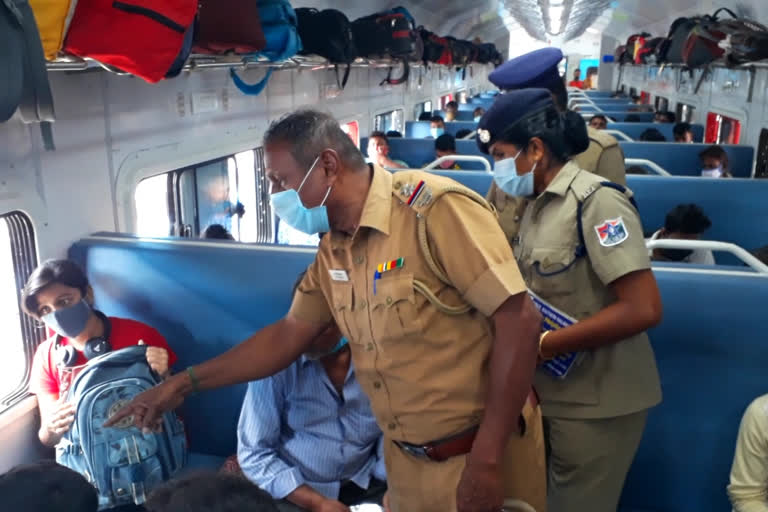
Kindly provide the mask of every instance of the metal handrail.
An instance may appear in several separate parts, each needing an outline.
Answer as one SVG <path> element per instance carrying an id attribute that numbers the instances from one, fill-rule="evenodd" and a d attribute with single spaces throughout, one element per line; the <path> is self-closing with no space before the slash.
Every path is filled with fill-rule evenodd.
<path id="1" fill-rule="evenodd" d="M 650 168 L 657 174 L 663 176 L 673 176 L 668 171 L 657 164 L 657 163 L 647 159 L 637 158 L 625 158 L 625 165 L 630 165 L 645 166 Z"/>
<path id="2" fill-rule="evenodd" d="M 752 269 L 761 274 L 768 274 L 768 266 L 740 246 L 731 243 L 715 241 L 695 240 L 668 239 L 647 240 L 646 246 L 649 250 L 658 249 L 706 250 L 729 253 L 735 256 Z"/>
<path id="3" fill-rule="evenodd" d="M 606 129 L 603 132 L 614 136 L 630 142 L 634 142 L 634 139 L 629 136 L 620 130 Z"/>
<path id="4" fill-rule="evenodd" d="M 441 163 L 448 161 L 453 161 L 478 162 L 483 164 L 487 173 L 492 173 L 492 169 L 488 160 L 483 157 L 471 155 L 450 155 L 446 156 L 440 157 L 424 167 L 423 170 L 434 170 Z"/>

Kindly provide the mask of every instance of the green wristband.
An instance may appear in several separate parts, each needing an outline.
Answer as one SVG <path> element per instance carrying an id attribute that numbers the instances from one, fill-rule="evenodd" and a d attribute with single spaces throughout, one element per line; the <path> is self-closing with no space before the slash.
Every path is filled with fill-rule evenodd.
<path id="1" fill-rule="evenodd" d="M 197 376 L 194 371 L 193 367 L 187 367 L 186 370 L 187 374 L 189 375 L 192 386 L 193 392 L 200 392 L 199 383 L 200 385 L 199 380 Z"/>

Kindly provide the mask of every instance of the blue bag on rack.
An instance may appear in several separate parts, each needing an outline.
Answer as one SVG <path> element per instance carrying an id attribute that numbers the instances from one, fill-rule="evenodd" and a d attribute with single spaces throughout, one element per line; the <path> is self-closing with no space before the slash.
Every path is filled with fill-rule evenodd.
<path id="1" fill-rule="evenodd" d="M 266 40 L 266 46 L 262 51 L 249 55 L 252 57 L 265 58 L 273 62 L 284 60 L 294 56 L 303 48 L 299 37 L 297 17 L 295 11 L 287 0 L 258 0 L 257 4 L 263 32 Z M 264 78 L 256 84 L 248 84 L 239 77 L 234 69 L 229 70 L 233 80 L 240 91 L 249 95 L 257 95 L 263 91 L 272 72 L 271 67 Z"/>

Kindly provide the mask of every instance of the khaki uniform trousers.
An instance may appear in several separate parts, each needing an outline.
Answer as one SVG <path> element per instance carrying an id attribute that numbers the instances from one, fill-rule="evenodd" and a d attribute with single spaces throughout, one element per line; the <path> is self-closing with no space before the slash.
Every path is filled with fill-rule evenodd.
<path id="1" fill-rule="evenodd" d="M 385 442 L 385 454 L 390 510 L 394 512 L 453 512 L 457 511 L 456 498 L 457 488 L 465 466 L 466 456 L 458 456 L 442 462 L 435 462 L 411 456 L 405 453 L 388 438 Z M 506 449 L 503 461 L 503 480 L 505 488 L 505 497 L 510 505 L 510 510 L 525 512 L 546 512 L 546 473 L 545 450 L 541 410 L 538 405 L 534 410 L 527 402 L 522 414 L 526 421 L 526 435 L 513 434 Z M 520 506 L 515 502 L 522 502 L 531 506 Z"/>
<path id="2" fill-rule="evenodd" d="M 616 512 L 627 474 L 637 451 L 647 419 L 647 409 L 637 413 L 612 418 L 592 419 L 569 419 L 549 417 L 544 418 L 545 433 L 547 438 L 548 470 L 548 507 L 553 512 Z"/>

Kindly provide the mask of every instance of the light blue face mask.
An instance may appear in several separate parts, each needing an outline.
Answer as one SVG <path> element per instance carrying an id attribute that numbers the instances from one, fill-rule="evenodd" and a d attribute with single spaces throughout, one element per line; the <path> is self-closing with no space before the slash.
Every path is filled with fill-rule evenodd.
<path id="1" fill-rule="evenodd" d="M 433 138 L 437 138 L 444 134 L 445 132 L 444 128 L 431 128 L 430 131 Z"/>
<path id="2" fill-rule="evenodd" d="M 91 308 L 85 300 L 82 300 L 77 303 L 65 309 L 61 309 L 48 313 L 41 318 L 46 325 L 61 336 L 68 338 L 74 338 L 82 333 L 85 329 L 88 321 L 92 312 Z"/>
<path id="3" fill-rule="evenodd" d="M 474 122 L 477 123 L 481 120 L 482 116 L 475 116 L 473 119 Z"/>
<path id="4" fill-rule="evenodd" d="M 537 164 L 534 165 L 530 172 L 523 175 L 517 175 L 516 160 L 522 152 L 522 149 L 515 157 L 502 160 L 495 163 L 494 168 L 494 180 L 499 187 L 508 195 L 516 197 L 528 197 L 534 195 L 534 172 Z"/>
<path id="5" fill-rule="evenodd" d="M 302 203 L 299 193 L 301 189 L 318 162 L 320 157 L 318 155 L 297 190 L 291 189 L 271 194 L 270 199 L 273 210 L 278 217 L 293 228 L 306 234 L 312 235 L 330 230 L 327 209 L 324 205 L 333 187 L 329 187 L 323 200 L 319 206 L 312 208 L 308 208 Z"/>

